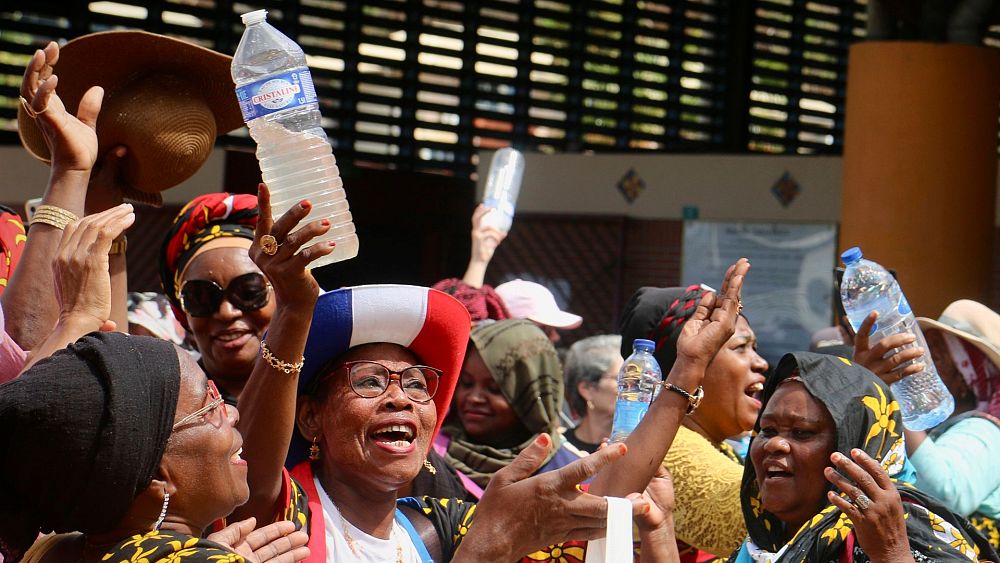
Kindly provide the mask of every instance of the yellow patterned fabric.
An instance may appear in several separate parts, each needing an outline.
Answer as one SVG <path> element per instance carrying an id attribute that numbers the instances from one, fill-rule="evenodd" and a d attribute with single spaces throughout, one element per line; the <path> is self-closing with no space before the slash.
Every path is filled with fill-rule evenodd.
<path id="1" fill-rule="evenodd" d="M 740 503 L 740 487 L 744 467 L 721 452 L 708 439 L 693 431 L 681 426 L 663 463 L 673 476 L 676 504 L 674 516 L 677 538 L 690 546 L 709 553 L 725 556 L 739 548 L 746 535 L 746 529 Z"/>
<path id="2" fill-rule="evenodd" d="M 246 563 L 244 558 L 216 543 L 203 539 L 182 534 L 160 530 L 149 532 L 143 535 L 135 535 L 114 546 L 102 557 L 102 561 L 110 563 Z"/>

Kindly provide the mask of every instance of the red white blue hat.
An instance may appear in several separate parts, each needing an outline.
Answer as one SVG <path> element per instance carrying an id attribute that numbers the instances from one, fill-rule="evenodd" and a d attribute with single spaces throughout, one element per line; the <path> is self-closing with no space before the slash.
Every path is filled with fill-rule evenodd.
<path id="1" fill-rule="evenodd" d="M 468 343 L 471 324 L 469 313 L 459 301 L 443 292 L 425 287 L 402 285 L 367 285 L 340 289 L 323 294 L 318 298 L 304 353 L 305 361 L 299 380 L 298 392 L 301 396 L 327 364 L 352 348 L 364 344 L 384 342 L 404 346 L 417 355 L 422 363 L 443 370 L 438 389 L 433 399 L 437 413 L 436 435 L 442 425 L 456 386 Z M 296 431 L 293 436 L 286 465 L 291 467 L 306 458 L 309 443 Z"/>

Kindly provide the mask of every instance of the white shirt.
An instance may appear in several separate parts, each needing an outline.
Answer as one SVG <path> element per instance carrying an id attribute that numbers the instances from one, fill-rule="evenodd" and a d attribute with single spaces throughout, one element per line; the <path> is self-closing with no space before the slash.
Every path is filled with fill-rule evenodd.
<path id="1" fill-rule="evenodd" d="M 325 526 L 327 563 L 359 562 L 370 563 L 422 563 L 417 550 L 405 529 L 394 518 L 389 539 L 381 539 L 370 535 L 359 529 L 346 520 L 324 490 L 318 479 L 314 477 L 315 485 L 320 497 Z"/>

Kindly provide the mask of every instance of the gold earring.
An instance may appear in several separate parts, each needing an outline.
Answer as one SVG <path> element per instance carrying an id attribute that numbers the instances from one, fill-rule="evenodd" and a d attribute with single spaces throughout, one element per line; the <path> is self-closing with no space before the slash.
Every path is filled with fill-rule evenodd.
<path id="1" fill-rule="evenodd" d="M 311 461 L 315 461 L 320 459 L 320 448 L 318 445 L 318 437 L 314 437 L 312 443 L 309 449 L 309 454 L 308 456 Z"/>
<path id="2" fill-rule="evenodd" d="M 431 475 L 436 475 L 437 471 L 435 467 L 427 460 L 425 459 L 423 463 L 423 465 Z"/>
<path id="3" fill-rule="evenodd" d="M 587 399 L 586 404 L 588 411 L 595 409 L 594 408 L 594 403 L 590 400 L 588 400 Z"/>

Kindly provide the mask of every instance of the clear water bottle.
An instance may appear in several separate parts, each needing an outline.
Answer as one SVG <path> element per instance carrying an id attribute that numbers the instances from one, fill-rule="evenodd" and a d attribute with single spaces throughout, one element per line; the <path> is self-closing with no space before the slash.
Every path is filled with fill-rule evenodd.
<path id="1" fill-rule="evenodd" d="M 493 209 L 482 217 L 481 224 L 485 226 L 491 226 L 505 233 L 510 230 L 522 181 L 524 170 L 524 157 L 520 152 L 508 146 L 495 152 L 492 159 L 484 191 L 483 204 Z"/>
<path id="2" fill-rule="evenodd" d="M 611 443 L 624 442 L 629 435 L 643 418 L 656 394 L 662 380 L 662 370 L 653 355 L 655 342 L 644 339 L 635 339 L 633 345 L 633 352 L 625 361 L 620 370 L 618 377 L 618 392 L 610 439 Z"/>
<path id="3" fill-rule="evenodd" d="M 357 255 L 359 244 L 343 185 L 329 142 L 322 126 L 316 93 L 303 51 L 296 43 L 266 22 L 266 10 L 258 10 L 241 16 L 246 28 L 233 58 L 231 71 L 242 113 L 251 135 L 258 145 L 257 154 L 263 179 L 270 189 L 273 217 L 277 218 L 301 200 L 308 199 L 313 204 L 310 213 L 302 223 L 324 218 L 331 221 L 331 229 L 313 242 L 337 241 L 334 252 L 312 263 L 311 268 L 351 258 Z"/>
<path id="4" fill-rule="evenodd" d="M 940 379 L 930 355 L 926 343 L 908 303 L 896 280 L 886 269 L 874 262 L 863 259 L 860 248 L 854 247 L 842 253 L 841 257 L 846 267 L 840 289 L 842 302 L 852 327 L 857 331 L 867 316 L 873 311 L 878 311 L 878 316 L 870 335 L 871 345 L 887 336 L 905 332 L 914 333 L 917 341 L 901 348 L 920 346 L 926 351 L 920 358 L 900 365 L 896 369 L 902 369 L 914 362 L 924 363 L 924 370 L 892 384 L 891 389 L 899 404 L 904 425 L 911 430 L 923 430 L 934 427 L 946 419 L 954 411 L 954 399 Z M 887 356 L 896 353 L 899 349 L 889 351 Z"/>

